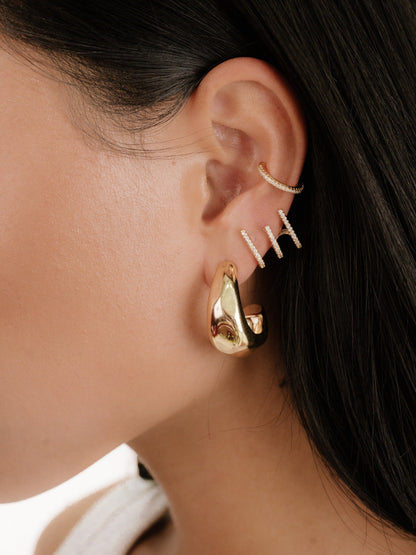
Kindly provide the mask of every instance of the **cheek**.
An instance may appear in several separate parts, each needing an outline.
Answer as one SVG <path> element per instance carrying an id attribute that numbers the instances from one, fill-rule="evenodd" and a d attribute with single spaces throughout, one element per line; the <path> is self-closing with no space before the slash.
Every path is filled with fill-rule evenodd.
<path id="1" fill-rule="evenodd" d="M 79 470 L 121 442 L 134 406 L 140 406 L 140 414 L 151 420 L 157 410 L 156 393 L 162 389 L 163 363 L 166 359 L 167 338 L 175 317 L 168 302 L 177 290 L 172 270 L 184 254 L 173 233 L 177 216 L 172 209 L 173 197 L 165 190 L 163 199 L 150 194 L 150 184 L 155 182 L 148 167 L 141 175 L 127 164 L 120 169 L 109 159 L 84 160 L 81 153 L 68 161 L 61 155 L 59 164 L 43 163 L 34 157 L 26 167 L 17 164 L 10 173 L 13 177 L 5 187 L 0 207 L 2 226 L 0 241 L 0 418 L 1 455 L 0 474 L 9 480 L 26 472 L 23 461 L 30 459 L 31 472 L 48 486 L 74 474 L 74 464 Z M 60 460 L 59 469 L 44 464 L 45 460 Z M 163 391 L 158 400 L 163 403 Z"/>
<path id="2" fill-rule="evenodd" d="M 0 415 L 0 503 L 34 495 L 74 475 L 120 443 L 140 433 L 193 400 L 196 391 L 208 389 L 200 374 L 194 373 L 195 356 L 200 363 L 200 350 L 192 357 L 196 315 L 205 324 L 205 292 L 201 288 L 202 250 L 195 232 L 199 211 L 187 213 L 184 208 L 193 191 L 194 179 L 189 180 L 170 161 L 133 160 L 110 155 L 86 146 L 83 138 L 69 122 L 67 105 L 60 83 L 42 78 L 15 62 L 0 50 Z M 180 185 L 189 181 L 191 188 L 183 192 Z"/>

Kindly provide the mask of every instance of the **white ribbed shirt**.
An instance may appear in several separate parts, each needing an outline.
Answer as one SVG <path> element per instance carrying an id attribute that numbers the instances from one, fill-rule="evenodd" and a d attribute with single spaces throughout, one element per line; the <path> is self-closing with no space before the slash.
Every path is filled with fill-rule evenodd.
<path id="1" fill-rule="evenodd" d="M 125 555 L 144 532 L 158 520 L 168 509 L 167 499 L 162 489 L 153 480 L 145 480 L 139 476 L 128 479 L 117 485 L 101 497 L 82 517 L 64 540 L 54 555 Z"/>

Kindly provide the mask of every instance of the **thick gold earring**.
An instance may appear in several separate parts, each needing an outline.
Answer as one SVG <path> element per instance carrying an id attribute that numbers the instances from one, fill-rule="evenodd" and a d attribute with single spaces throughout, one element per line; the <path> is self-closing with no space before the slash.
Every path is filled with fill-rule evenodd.
<path id="1" fill-rule="evenodd" d="M 219 264 L 211 287 L 208 304 L 208 315 L 209 337 L 214 346 L 223 353 L 238 356 L 245 356 L 253 349 L 264 343 L 267 337 L 267 324 L 265 314 L 260 305 L 249 305 L 243 309 L 239 293 L 236 265 L 229 261 L 224 261 Z"/>

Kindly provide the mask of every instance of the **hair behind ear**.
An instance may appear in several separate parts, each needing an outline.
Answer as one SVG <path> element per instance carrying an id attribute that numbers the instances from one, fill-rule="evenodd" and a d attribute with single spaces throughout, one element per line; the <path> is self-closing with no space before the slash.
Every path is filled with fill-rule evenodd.
<path id="1" fill-rule="evenodd" d="M 291 217 L 303 238 L 303 257 L 286 257 L 276 276 L 275 298 L 278 303 L 289 385 L 302 421 L 319 453 L 347 486 L 378 516 L 412 534 L 416 532 L 416 486 L 413 470 L 416 464 L 414 414 L 416 399 L 416 274 L 415 255 L 416 233 L 415 111 L 410 107 L 416 101 L 414 75 L 404 68 L 408 62 L 415 71 L 415 10 L 407 1 L 393 7 L 370 2 L 328 6 L 328 2 L 318 2 L 296 15 L 293 7 L 262 6 L 262 18 L 256 25 L 265 47 L 298 92 L 302 105 L 306 106 L 309 132 L 309 149 L 303 173 L 305 191 L 293 206 Z M 249 23 L 252 7 L 261 3 L 242 1 L 239 9 Z M 303 31 L 298 36 L 293 31 L 293 24 Z M 411 128 L 406 115 L 410 112 Z"/>

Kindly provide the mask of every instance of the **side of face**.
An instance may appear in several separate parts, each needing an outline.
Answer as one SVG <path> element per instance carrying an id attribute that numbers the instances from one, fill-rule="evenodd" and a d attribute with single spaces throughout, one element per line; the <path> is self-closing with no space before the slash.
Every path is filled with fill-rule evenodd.
<path id="1" fill-rule="evenodd" d="M 271 246 L 263 227 L 269 225 L 276 237 L 283 225 L 277 209 L 289 212 L 294 194 L 275 189 L 263 180 L 256 166 L 264 160 L 271 173 L 287 184 L 298 183 L 306 152 L 306 129 L 302 112 L 284 79 L 263 61 L 250 58 L 235 58 L 218 65 L 207 74 L 185 105 L 169 122 L 133 138 L 154 155 L 122 155 L 86 137 L 77 119 L 78 91 L 51 72 L 46 73 L 1 49 L 0 53 L 0 502 L 14 501 L 41 492 L 74 475 L 118 445 L 135 438 L 178 413 L 210 404 L 212 391 L 232 390 L 240 383 L 241 367 L 229 362 L 209 344 L 206 328 L 208 291 L 218 263 L 226 259 L 238 264 L 239 283 L 245 288 L 247 304 L 255 301 L 256 261 L 241 236 L 241 229 L 247 229 L 262 257 Z"/>
<path id="2" fill-rule="evenodd" d="M 203 295 L 195 294 L 190 303 L 188 285 L 201 289 L 201 252 L 194 239 L 194 219 L 181 201 L 189 193 L 183 186 L 192 169 L 171 159 L 150 159 L 111 153 L 97 145 L 88 144 L 71 120 L 66 86 L 44 75 L 7 53 L 0 50 L 0 455 L 0 502 L 5 502 L 31 496 L 72 476 L 122 442 L 176 411 L 187 397 L 197 394 L 192 368 L 191 336 L 196 333 L 195 322 L 204 321 Z M 179 123 L 164 130 L 164 138 L 181 131 Z M 203 195 L 201 188 L 192 192 L 196 203 Z"/>

